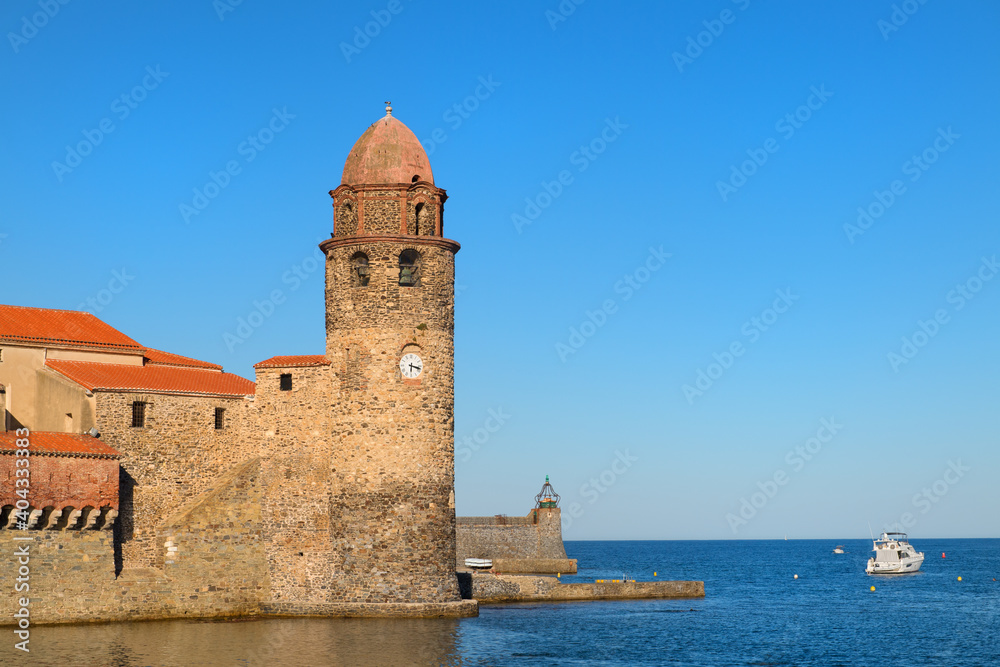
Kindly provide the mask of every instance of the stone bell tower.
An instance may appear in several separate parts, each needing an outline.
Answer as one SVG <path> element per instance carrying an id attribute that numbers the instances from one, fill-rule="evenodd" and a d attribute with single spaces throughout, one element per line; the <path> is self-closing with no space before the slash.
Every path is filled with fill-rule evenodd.
<path id="1" fill-rule="evenodd" d="M 326 256 L 326 356 L 331 370 L 330 514 L 334 577 L 331 600 L 374 603 L 451 603 L 460 599 L 455 572 L 453 368 L 454 260 L 459 244 L 443 237 L 444 190 L 436 187 L 427 155 L 415 135 L 388 111 L 359 138 L 347 158 L 340 186 L 330 192 L 334 210 L 333 236 L 320 245 Z"/>

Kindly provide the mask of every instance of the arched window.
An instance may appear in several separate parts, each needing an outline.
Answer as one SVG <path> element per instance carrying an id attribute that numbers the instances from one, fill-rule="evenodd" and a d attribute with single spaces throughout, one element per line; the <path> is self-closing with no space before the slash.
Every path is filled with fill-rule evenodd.
<path id="1" fill-rule="evenodd" d="M 419 253 L 411 249 L 407 249 L 402 252 L 399 257 L 399 286 L 410 287 L 417 286 L 419 278 Z"/>
<path id="2" fill-rule="evenodd" d="M 423 211 L 425 206 L 423 202 L 416 204 L 414 211 L 413 234 L 418 236 L 420 233 Z"/>
<path id="3" fill-rule="evenodd" d="M 368 256 L 362 252 L 357 252 L 350 258 L 351 266 L 352 286 L 357 287 L 364 287 L 368 285 L 370 277 L 369 260 Z"/>

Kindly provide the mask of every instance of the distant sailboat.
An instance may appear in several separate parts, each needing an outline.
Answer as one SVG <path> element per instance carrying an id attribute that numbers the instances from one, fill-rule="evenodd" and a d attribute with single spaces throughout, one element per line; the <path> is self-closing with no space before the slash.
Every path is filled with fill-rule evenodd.
<path id="1" fill-rule="evenodd" d="M 788 540 L 787 535 L 786 533 L 784 536 L 784 540 L 786 541 Z"/>

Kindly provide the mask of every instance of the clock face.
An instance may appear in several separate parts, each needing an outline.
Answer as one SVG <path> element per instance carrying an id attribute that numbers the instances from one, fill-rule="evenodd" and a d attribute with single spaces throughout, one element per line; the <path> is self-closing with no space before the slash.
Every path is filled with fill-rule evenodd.
<path id="1" fill-rule="evenodd" d="M 410 379 L 414 379 L 420 376 L 423 368 L 423 363 L 420 357 L 413 353 L 407 353 L 401 358 L 399 366 L 403 377 Z"/>

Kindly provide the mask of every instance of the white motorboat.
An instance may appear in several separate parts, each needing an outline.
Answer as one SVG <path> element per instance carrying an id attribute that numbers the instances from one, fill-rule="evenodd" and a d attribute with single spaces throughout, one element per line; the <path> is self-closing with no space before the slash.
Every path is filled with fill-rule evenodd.
<path id="1" fill-rule="evenodd" d="M 871 574 L 901 574 L 915 572 L 919 570 L 924 559 L 924 554 L 916 551 L 914 547 L 909 544 L 906 533 L 888 532 L 883 532 L 879 539 L 873 540 L 873 548 L 876 555 L 867 562 L 866 573 Z"/>
<path id="2" fill-rule="evenodd" d="M 492 560 L 488 559 L 472 558 L 466 558 L 464 562 L 467 567 L 474 569 L 487 569 L 492 568 Z"/>
<path id="3" fill-rule="evenodd" d="M 838 545 L 834 548 L 833 553 L 836 554 L 843 554 L 845 553 L 844 548 L 842 545 Z"/>

